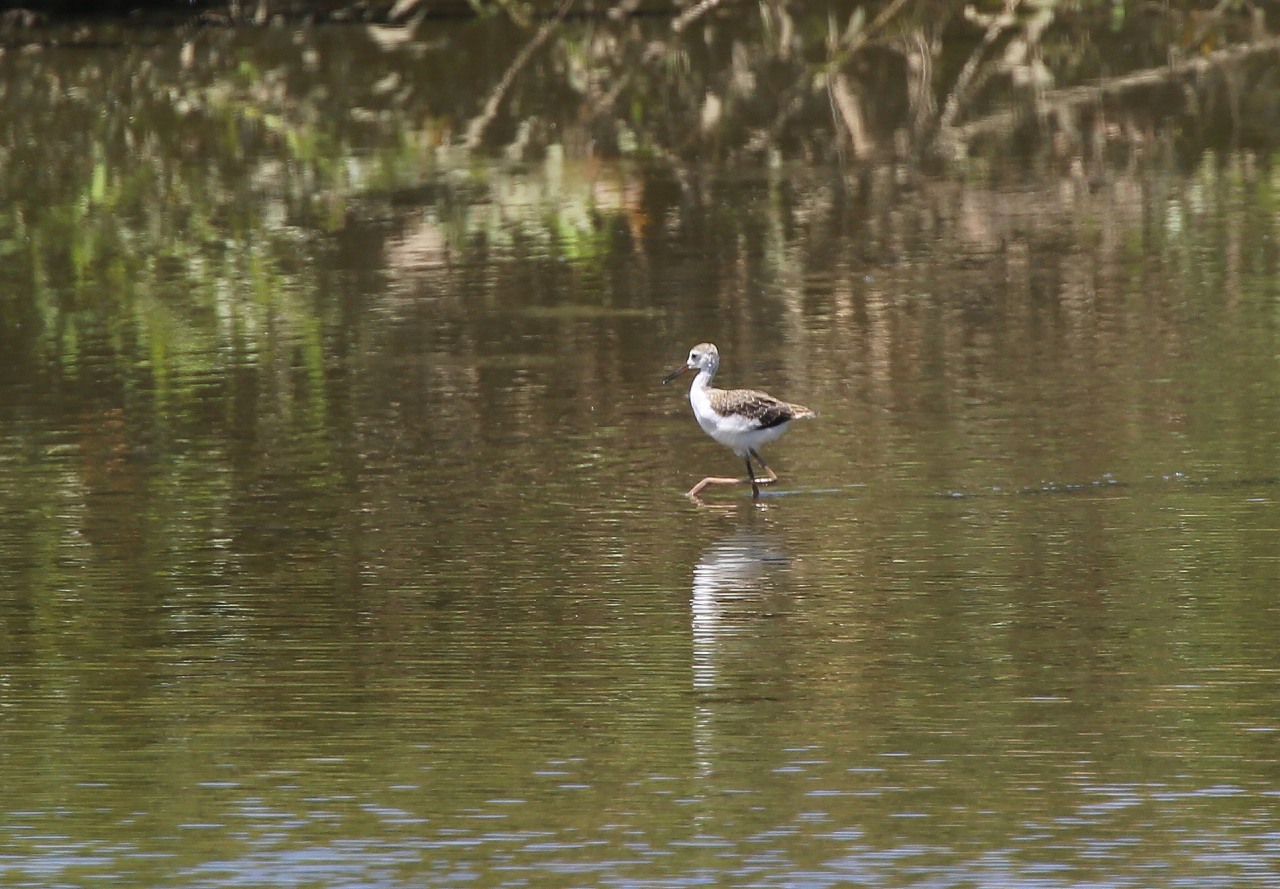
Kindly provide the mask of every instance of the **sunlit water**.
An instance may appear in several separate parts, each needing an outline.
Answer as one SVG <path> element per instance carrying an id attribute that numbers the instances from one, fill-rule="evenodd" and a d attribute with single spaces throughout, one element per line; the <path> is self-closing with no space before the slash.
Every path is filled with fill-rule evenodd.
<path id="1" fill-rule="evenodd" d="M 0 879 L 5 885 L 306 886 L 1231 886 L 1280 884 L 1279 587 L 1280 381 L 1268 175 L 1246 165 L 1153 171 L 1096 193 L 1065 193 L 1051 177 L 1004 189 L 924 180 L 898 193 L 885 178 L 853 208 L 832 197 L 829 171 L 752 169 L 706 183 L 708 201 L 690 201 L 661 169 L 567 163 L 526 170 L 499 162 L 465 189 L 454 171 L 408 171 L 393 194 L 377 190 L 335 226 L 310 215 L 245 235 L 236 226 L 282 196 L 270 187 L 213 200 L 206 231 L 156 203 L 145 262 L 99 231 L 65 254 L 52 240 L 10 265 L 6 363 L 0 385 Z M 739 461 L 696 429 L 683 389 L 657 383 L 698 340 L 720 344 L 725 385 L 757 385 L 821 411 L 766 452 L 783 478 L 754 504 L 746 486 L 710 489 L 701 508 L 680 496 L 699 477 L 737 472 Z M 9 201 L 34 218 L 46 195 L 8 179 Z M 594 188 L 593 219 L 572 204 Z"/>

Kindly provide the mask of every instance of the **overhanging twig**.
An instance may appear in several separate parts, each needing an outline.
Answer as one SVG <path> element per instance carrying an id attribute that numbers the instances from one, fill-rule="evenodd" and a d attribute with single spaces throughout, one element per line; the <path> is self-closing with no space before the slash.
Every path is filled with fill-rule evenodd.
<path id="1" fill-rule="evenodd" d="M 471 120 L 466 129 L 464 144 L 470 150 L 478 147 L 486 130 L 496 116 L 502 102 L 521 70 L 527 65 L 533 54 L 547 42 L 562 23 L 574 0 L 562 0 L 555 14 L 541 26 L 530 42 L 524 47 L 504 73 L 502 78 L 487 99 L 481 113 Z"/>
<path id="2" fill-rule="evenodd" d="M 1244 60 L 1255 55 L 1280 54 L 1280 38 L 1269 38 L 1258 42 L 1229 47 L 1169 65 L 1146 69 L 1087 85 L 1047 91 L 1036 101 L 1036 111 L 1043 114 L 1047 109 L 1096 104 L 1105 98 L 1132 90 L 1167 83 L 1184 77 L 1202 75 L 1218 67 Z M 1017 110 L 997 112 L 954 129 L 953 135 L 963 141 L 985 133 L 1006 130 L 1013 126 L 1024 112 Z"/>
<path id="3" fill-rule="evenodd" d="M 981 61 L 989 48 L 999 35 L 1014 23 L 1014 12 L 1021 0 L 1006 0 L 1004 10 L 996 16 L 988 27 L 981 42 L 970 55 L 958 76 L 949 94 L 939 119 L 939 128 L 945 131 L 951 128 L 960 112 L 963 102 L 968 98 Z"/>

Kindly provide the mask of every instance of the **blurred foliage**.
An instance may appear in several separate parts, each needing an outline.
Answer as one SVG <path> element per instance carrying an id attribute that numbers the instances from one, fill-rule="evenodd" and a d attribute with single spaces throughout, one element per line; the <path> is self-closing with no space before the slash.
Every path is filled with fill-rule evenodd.
<path id="1" fill-rule="evenodd" d="M 603 267 L 622 230 L 639 239 L 660 216 L 712 198 L 709 183 L 724 170 L 826 166 L 851 181 L 886 163 L 918 171 L 941 159 L 949 175 L 1007 177 L 1019 166 L 1068 171 L 1091 185 L 1146 154 L 1193 157 L 1209 147 L 1270 146 L 1278 133 L 1274 53 L 1218 69 L 1194 69 L 1093 99 L 1052 98 L 1078 84 L 1127 77 L 1183 57 L 1204 58 L 1257 23 L 1234 8 L 1107 11 L 1091 5 L 832 2 L 819 12 L 770 2 L 691 4 L 675 15 L 638 15 L 639 7 L 494 3 L 474 17 L 438 20 L 425 3 L 385 10 L 399 25 L 179 29 L 106 23 L 13 30 L 19 45 L 0 56 L 0 284 L 0 342 L 9 379 L 46 385 L 119 387 L 105 405 L 143 398 L 164 428 L 145 435 L 170 438 L 174 421 L 208 394 L 189 382 L 232 365 L 270 370 L 251 391 L 307 429 L 318 431 L 360 311 L 343 300 L 345 277 L 396 278 L 416 263 L 461 264 L 507 251 L 557 255 L 584 267 Z M 679 192 L 659 211 L 644 180 L 678 182 Z M 254 19 L 272 7 L 236 7 Z"/>
<path id="2" fill-rule="evenodd" d="M 343 238 L 371 240 L 358 274 L 379 275 L 388 236 L 455 258 L 544 242 L 580 264 L 599 261 L 612 249 L 605 220 L 640 237 L 655 218 L 645 203 L 645 178 L 676 182 L 684 206 L 708 199 L 708 183 L 727 169 L 826 168 L 847 185 L 884 166 L 997 181 L 1033 169 L 1068 173 L 1091 187 L 1146 155 L 1175 156 L 1190 164 L 1206 150 L 1273 149 L 1280 125 L 1275 49 L 1252 8 L 1038 3 L 832 2 L 819 9 L 782 3 L 544 4 L 476 1 L 463 17 L 441 18 L 441 4 L 404 2 L 378 6 L 244 4 L 200 11 L 201 21 L 265 22 L 265 27 L 229 28 L 110 22 L 10 23 L 10 49 L 0 56 L 1 339 L 10 375 L 80 374 L 82 343 L 148 359 L 120 363 L 162 393 L 174 370 L 227 361 L 281 362 L 313 392 L 324 390 L 322 353 L 342 348 L 350 314 L 325 277 L 353 273 Z M 371 18 L 380 23 L 298 23 Z"/>

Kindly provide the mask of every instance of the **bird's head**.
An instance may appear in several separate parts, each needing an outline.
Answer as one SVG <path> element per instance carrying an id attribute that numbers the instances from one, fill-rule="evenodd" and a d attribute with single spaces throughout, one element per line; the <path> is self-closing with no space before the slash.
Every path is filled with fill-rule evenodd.
<path id="1" fill-rule="evenodd" d="M 661 381 L 665 384 L 679 377 L 690 370 L 707 371 L 713 375 L 718 368 L 719 356 L 717 347 L 710 343 L 700 343 L 690 350 L 686 363 L 673 371 Z"/>

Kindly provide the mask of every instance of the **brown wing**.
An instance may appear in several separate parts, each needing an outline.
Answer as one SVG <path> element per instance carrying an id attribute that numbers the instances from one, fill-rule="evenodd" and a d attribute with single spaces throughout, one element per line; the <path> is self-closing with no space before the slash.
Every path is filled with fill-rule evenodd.
<path id="1" fill-rule="evenodd" d="M 759 391 L 742 389 L 733 390 L 712 390 L 711 395 L 712 406 L 718 412 L 724 414 L 737 414 L 751 420 L 761 429 L 771 428 L 794 419 L 816 416 L 815 412 L 806 407 L 785 402 Z"/>

